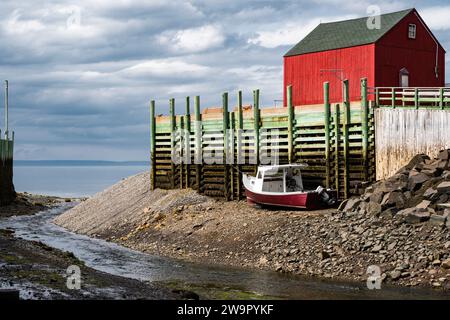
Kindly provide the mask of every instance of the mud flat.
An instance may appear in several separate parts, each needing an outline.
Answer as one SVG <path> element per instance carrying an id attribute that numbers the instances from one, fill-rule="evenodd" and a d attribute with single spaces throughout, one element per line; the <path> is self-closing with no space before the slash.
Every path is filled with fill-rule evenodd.
<path id="1" fill-rule="evenodd" d="M 226 202 L 212 199 L 190 190 L 149 190 L 149 173 L 142 173 L 124 180 L 73 208 L 55 219 L 55 223 L 75 232 L 111 241 L 139 251 L 200 263 L 236 266 L 252 269 L 260 269 L 339 280 L 367 281 L 367 267 L 374 265 L 380 267 L 382 282 L 407 286 L 424 286 L 446 291 L 450 289 L 450 272 L 446 265 L 450 244 L 450 235 L 446 226 L 427 223 L 406 223 L 401 220 L 364 212 L 340 211 L 333 209 L 317 211 L 291 211 L 250 208 L 245 202 Z"/>

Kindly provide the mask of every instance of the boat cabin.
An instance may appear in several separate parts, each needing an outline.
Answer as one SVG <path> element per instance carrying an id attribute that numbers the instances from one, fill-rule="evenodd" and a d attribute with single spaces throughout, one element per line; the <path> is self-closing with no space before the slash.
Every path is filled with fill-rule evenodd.
<path id="1" fill-rule="evenodd" d="M 287 165 L 260 166 L 255 179 L 251 181 L 253 190 L 257 192 L 273 192 L 277 193 L 296 192 L 304 190 L 300 169 L 307 166 L 306 164 L 289 164 Z"/>

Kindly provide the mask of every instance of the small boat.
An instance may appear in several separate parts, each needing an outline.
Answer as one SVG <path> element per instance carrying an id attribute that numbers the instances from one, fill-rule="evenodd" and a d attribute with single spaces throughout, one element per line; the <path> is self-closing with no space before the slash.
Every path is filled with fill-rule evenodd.
<path id="1" fill-rule="evenodd" d="M 337 192 L 333 190 L 324 188 L 319 186 L 314 190 L 304 190 L 301 173 L 301 169 L 307 166 L 307 164 L 297 163 L 295 164 L 259 166 L 256 177 L 245 174 L 243 174 L 243 183 L 248 203 L 254 205 L 264 205 L 284 207 L 310 209 L 316 209 L 333 206 L 337 203 Z"/>

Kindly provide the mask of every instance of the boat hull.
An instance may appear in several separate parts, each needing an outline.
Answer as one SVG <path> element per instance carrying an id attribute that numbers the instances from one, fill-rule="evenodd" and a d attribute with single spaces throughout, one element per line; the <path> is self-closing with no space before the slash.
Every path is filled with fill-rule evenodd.
<path id="1" fill-rule="evenodd" d="M 323 206 L 320 200 L 320 197 L 318 193 L 314 191 L 306 191 L 302 193 L 284 194 L 279 194 L 273 195 L 265 193 L 266 194 L 261 194 L 253 192 L 246 188 L 245 194 L 249 203 L 254 203 L 256 204 L 273 206 L 294 208 L 311 209 L 315 209 L 322 208 Z"/>

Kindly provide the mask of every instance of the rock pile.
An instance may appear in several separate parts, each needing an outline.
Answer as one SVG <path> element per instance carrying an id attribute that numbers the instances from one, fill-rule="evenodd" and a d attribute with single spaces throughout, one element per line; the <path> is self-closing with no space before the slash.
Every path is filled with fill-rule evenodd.
<path id="1" fill-rule="evenodd" d="M 343 211 L 348 215 L 355 214 L 376 216 L 385 219 L 393 218 L 408 224 L 414 224 L 426 222 L 433 225 L 450 229 L 450 149 L 440 151 L 436 159 L 430 159 L 427 155 L 421 154 L 417 155 L 405 166 L 390 178 L 378 181 L 366 189 L 364 194 L 358 198 L 351 198 L 344 205 Z"/>

